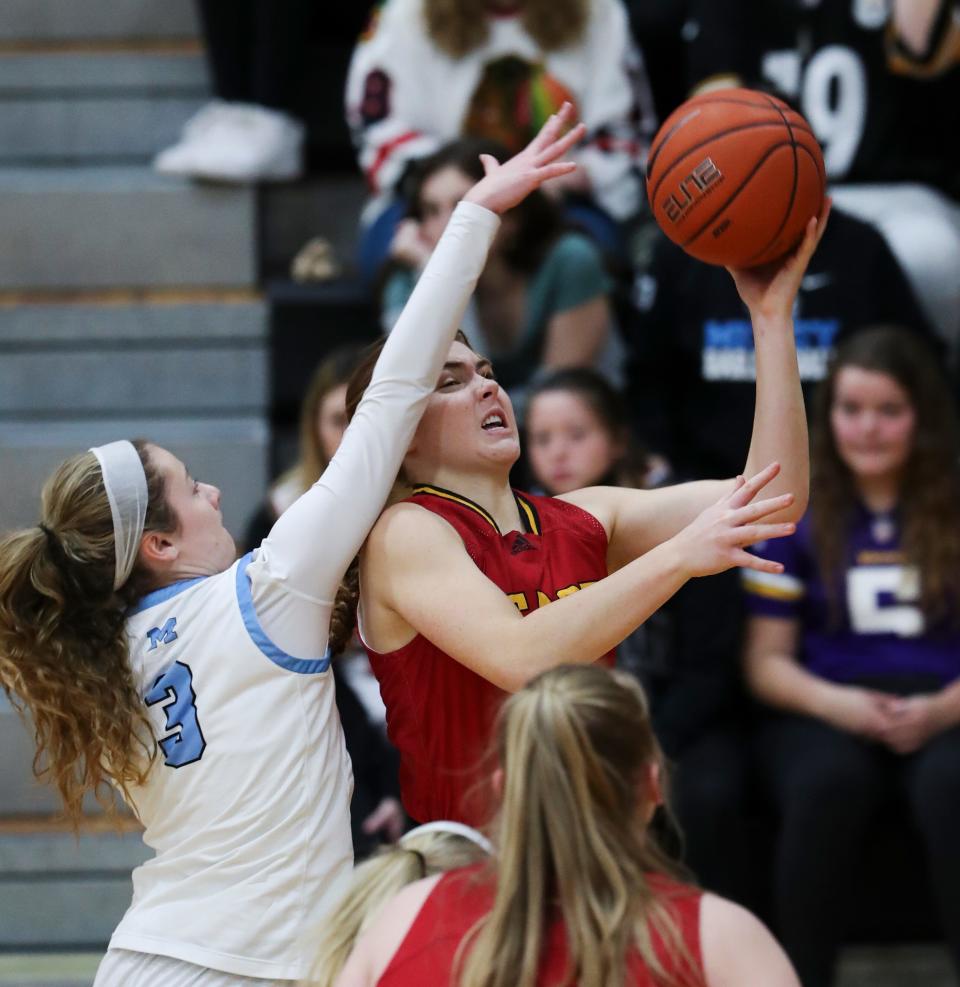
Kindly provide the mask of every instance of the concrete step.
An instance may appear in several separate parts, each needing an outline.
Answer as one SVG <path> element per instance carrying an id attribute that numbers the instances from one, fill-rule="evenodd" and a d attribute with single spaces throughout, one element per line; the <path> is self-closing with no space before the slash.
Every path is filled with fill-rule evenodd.
<path id="1" fill-rule="evenodd" d="M 146 161 L 178 137 L 184 123 L 209 97 L 205 66 L 200 52 L 165 53 L 109 51 L 85 52 L 0 53 L 0 165 L 21 163 Z"/>
<path id="2" fill-rule="evenodd" d="M 145 847 L 138 831 L 117 832 L 100 825 L 96 831 L 75 835 L 64 827 L 58 829 L 27 823 L 0 827 L 0 949 L 73 948 L 102 948 L 131 901 L 131 870 L 150 856 L 151 851 Z"/>
<path id="3" fill-rule="evenodd" d="M 177 417 L 196 415 L 248 416 L 262 414 L 267 404 L 266 310 L 259 299 L 231 303 L 180 301 L 116 304 L 36 304 L 0 309 L 0 422 L 34 422 L 66 418 Z"/>
<path id="4" fill-rule="evenodd" d="M 195 37 L 198 31 L 195 5 L 187 0 L 86 0 L 80 3 L 75 0 L 3 0 L 3 15 L 0 19 L 0 42 L 26 41 L 33 42 L 62 42 L 100 40 L 178 39 Z"/>
<path id="5" fill-rule="evenodd" d="M 129 417 L 101 420 L 67 417 L 31 423 L 0 422 L 0 474 L 4 499 L 0 507 L 0 531 L 35 524 L 39 514 L 39 495 L 44 481 L 63 459 L 89 447 L 122 438 L 145 437 L 168 449 L 188 464 L 196 476 L 221 488 L 224 524 L 236 539 L 241 535 L 248 519 L 260 503 L 266 489 L 269 432 L 264 415 L 235 416 L 211 415 L 185 418 Z M 9 794 L 0 791 L 0 812 Z"/>
<path id="6" fill-rule="evenodd" d="M 251 188 L 197 184 L 156 175 L 149 167 L 123 167 L 42 168 L 0 167 L 0 224 L 10 247 L 0 257 L 0 282 L 6 289 L 183 286 L 248 286 L 255 282 L 256 268 L 254 192 Z"/>
<path id="7" fill-rule="evenodd" d="M 91 987 L 103 950 L 93 952 L 39 953 L 21 953 L 0 954 L 0 984 L 4 987 Z"/>
<path id="8" fill-rule="evenodd" d="M 847 947 L 843 952 L 837 977 L 836 987 L 957 987 L 957 980 L 945 946 L 931 944 Z"/>
<path id="9" fill-rule="evenodd" d="M 61 811 L 60 801 L 52 788 L 35 780 L 32 773 L 33 743 L 31 734 L 21 717 L 12 709 L 6 695 L 0 694 L 0 804 L 0 818 L 9 816 L 24 817 L 47 816 Z M 101 811 L 92 795 L 86 799 L 84 806 L 86 813 L 95 814 Z"/>

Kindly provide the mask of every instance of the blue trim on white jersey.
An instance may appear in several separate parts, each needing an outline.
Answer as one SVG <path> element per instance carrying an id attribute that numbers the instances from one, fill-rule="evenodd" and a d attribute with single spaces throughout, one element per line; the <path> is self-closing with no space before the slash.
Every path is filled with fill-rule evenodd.
<path id="1" fill-rule="evenodd" d="M 209 577 L 205 576 L 201 576 L 179 581 L 151 592 L 142 597 L 133 607 L 125 613 L 128 618 L 147 610 L 180 594 L 192 586 Z"/>
<path id="2" fill-rule="evenodd" d="M 239 560 L 236 571 L 236 592 L 243 622 L 252 641 L 263 654 L 277 665 L 288 671 L 301 674 L 313 674 L 325 672 L 329 669 L 331 659 L 329 647 L 323 657 L 318 659 L 298 659 L 288 654 L 272 642 L 263 630 L 255 611 L 251 592 L 249 579 L 246 574 L 247 567 L 252 560 L 254 552 L 250 552 Z"/>

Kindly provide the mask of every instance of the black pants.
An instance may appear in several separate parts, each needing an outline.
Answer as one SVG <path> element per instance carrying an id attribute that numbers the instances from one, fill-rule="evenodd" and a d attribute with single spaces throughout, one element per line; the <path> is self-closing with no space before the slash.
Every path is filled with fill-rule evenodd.
<path id="1" fill-rule="evenodd" d="M 960 727 L 933 738 L 920 751 L 903 757 L 880 745 L 837 730 L 815 719 L 791 716 L 771 716 L 761 725 L 758 736 L 761 765 L 780 812 L 781 824 L 775 866 L 775 897 L 779 935 L 805 987 L 829 987 L 856 893 L 852 883 L 862 844 L 876 818 L 891 798 L 904 798 L 923 840 L 945 938 L 960 970 Z"/>
<path id="2" fill-rule="evenodd" d="M 731 725 L 707 731 L 685 747 L 675 759 L 672 774 L 672 803 L 683 837 L 683 860 L 703 888 L 756 909 L 756 895 L 751 878 L 756 869 L 752 866 L 747 833 L 743 825 L 747 790 L 747 755 L 745 742 L 740 732 Z"/>
<path id="3" fill-rule="evenodd" d="M 296 115 L 301 108 L 304 98 L 302 87 L 313 13 L 317 4 L 303 0 L 198 0 L 199 8 L 215 92 L 222 100 L 254 103 Z"/>

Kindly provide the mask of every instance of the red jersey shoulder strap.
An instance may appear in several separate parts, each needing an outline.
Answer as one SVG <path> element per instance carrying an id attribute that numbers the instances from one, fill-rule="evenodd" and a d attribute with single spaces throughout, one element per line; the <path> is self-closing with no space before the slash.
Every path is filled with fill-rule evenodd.
<path id="1" fill-rule="evenodd" d="M 415 485 L 409 500 L 447 517 L 452 509 L 458 513 L 469 512 L 482 521 L 498 535 L 503 535 L 495 520 L 487 510 L 466 496 L 444 488 L 428 484 Z M 541 530 L 538 510 L 534 500 L 541 500 L 514 490 L 514 497 L 516 501 L 525 533 L 540 534 Z"/>

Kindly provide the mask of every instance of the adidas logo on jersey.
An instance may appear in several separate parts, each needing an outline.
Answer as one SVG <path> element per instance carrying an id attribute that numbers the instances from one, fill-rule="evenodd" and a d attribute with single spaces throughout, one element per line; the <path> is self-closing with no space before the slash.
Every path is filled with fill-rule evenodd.
<path id="1" fill-rule="evenodd" d="M 521 534 L 518 534 L 513 543 L 511 550 L 511 555 L 516 555 L 526 551 L 535 550 L 535 546 L 529 543 L 525 537 Z"/>

